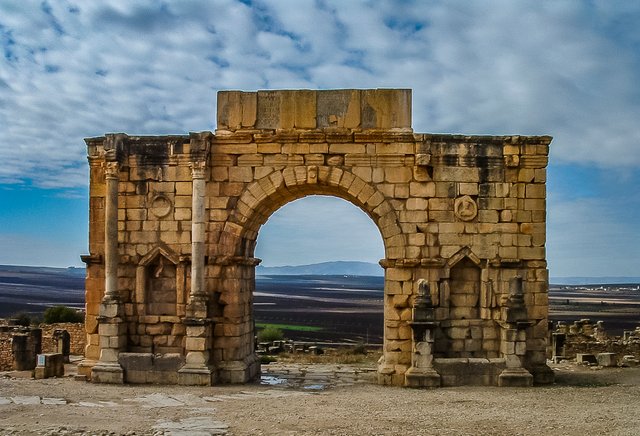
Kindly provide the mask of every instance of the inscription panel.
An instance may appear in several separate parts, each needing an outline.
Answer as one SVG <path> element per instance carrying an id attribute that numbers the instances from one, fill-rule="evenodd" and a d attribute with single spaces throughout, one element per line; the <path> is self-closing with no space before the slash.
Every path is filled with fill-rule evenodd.
<path id="1" fill-rule="evenodd" d="M 263 129 L 275 129 L 279 127 L 280 121 L 281 92 L 275 91 L 258 91 L 257 108 L 257 113 L 256 128 Z"/>
<path id="2" fill-rule="evenodd" d="M 351 96 L 351 90 L 338 90 L 340 91 L 324 92 L 319 92 L 317 98 L 317 124 L 320 128 L 333 126 L 335 127 L 339 118 L 343 118 L 347 111 Z"/>

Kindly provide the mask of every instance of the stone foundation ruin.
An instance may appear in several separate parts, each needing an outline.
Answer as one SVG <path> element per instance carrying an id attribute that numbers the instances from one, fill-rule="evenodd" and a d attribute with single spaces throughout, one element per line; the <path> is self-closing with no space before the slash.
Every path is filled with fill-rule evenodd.
<path id="1" fill-rule="evenodd" d="M 295 199 L 317 194 L 341 197 L 363 210 L 376 224 L 384 241 L 384 350 L 377 372 L 380 384 L 421 387 L 473 384 L 519 386 L 550 382 L 554 376 L 546 365 L 548 294 L 548 277 L 545 258 L 545 187 L 549 137 L 415 134 L 411 127 L 411 90 L 390 89 L 369 90 L 218 92 L 217 131 L 170 136 L 132 136 L 120 133 L 86 139 L 90 169 L 90 231 L 86 286 L 87 350 L 78 371 L 95 382 L 162 382 L 195 385 L 248 382 L 259 376 L 260 366 L 255 351 L 253 304 L 257 260 L 253 255 L 259 230 L 273 212 Z"/>
<path id="2" fill-rule="evenodd" d="M 62 362 L 69 362 L 70 354 L 82 354 L 84 350 L 85 327 L 81 324 L 67 323 L 43 324 L 37 327 L 28 327 L 17 325 L 15 319 L 4 320 L 0 318 L 0 371 L 18 371 L 33 370 L 37 365 L 39 354 L 59 354 Z"/>
<path id="3" fill-rule="evenodd" d="M 584 356 L 592 356 L 592 362 L 605 366 L 637 366 L 640 359 L 640 325 L 633 330 L 624 331 L 622 336 L 611 336 L 607 333 L 603 321 L 598 321 L 594 324 L 590 319 L 580 319 L 570 324 L 560 321 L 550 328 L 550 335 L 548 355 L 552 361 L 556 363 L 568 360 L 584 361 Z M 600 355 L 605 355 L 611 360 L 606 364 L 601 364 Z"/>

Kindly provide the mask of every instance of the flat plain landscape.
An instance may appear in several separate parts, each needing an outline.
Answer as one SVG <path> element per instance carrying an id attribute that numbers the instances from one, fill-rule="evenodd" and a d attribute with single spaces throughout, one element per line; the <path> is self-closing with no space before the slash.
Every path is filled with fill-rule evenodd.
<path id="1" fill-rule="evenodd" d="M 330 275 L 271 275 L 257 276 L 254 308 L 257 325 L 277 324 L 285 333 L 288 338 L 305 341 L 355 342 L 382 343 L 384 277 L 373 276 Z M 36 315 L 41 314 L 48 306 L 59 305 L 81 308 L 84 304 L 84 270 L 80 268 L 63 269 L 30 267 L 0 266 L 0 317 L 5 318 L 20 312 Z M 563 320 L 569 322 L 585 318 L 604 321 L 607 332 L 616 335 L 640 325 L 640 286 L 636 283 L 629 284 L 595 285 L 550 285 L 550 319 L 554 321 Z"/>
<path id="2" fill-rule="evenodd" d="M 18 313 L 24 313 L 32 315 L 42 314 L 47 307 L 61 305 L 77 308 L 84 308 L 84 282 L 85 272 L 84 268 L 58 268 L 0 265 L 0 318 L 5 318 Z"/>

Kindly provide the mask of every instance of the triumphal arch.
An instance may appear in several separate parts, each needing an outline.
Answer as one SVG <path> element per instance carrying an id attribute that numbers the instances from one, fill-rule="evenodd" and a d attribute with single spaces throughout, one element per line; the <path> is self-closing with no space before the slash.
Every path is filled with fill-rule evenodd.
<path id="1" fill-rule="evenodd" d="M 340 196 L 363 210 L 377 226 L 384 242 L 384 351 L 377 370 L 379 383 L 417 387 L 470 384 L 524 386 L 553 380 L 546 362 L 548 295 L 548 275 L 545 258 L 545 184 L 550 136 L 476 136 L 414 133 L 411 126 L 411 90 L 396 89 L 369 90 L 296 90 L 217 93 L 217 130 L 172 136 L 136 136 L 118 133 L 86 139 L 90 169 L 90 234 L 86 286 L 86 327 L 88 343 L 79 371 L 95 382 L 174 383 L 193 385 L 248 382 L 259 376 L 260 366 L 254 347 L 253 295 L 255 287 L 255 245 L 260 228 L 274 211 L 293 200 L 313 194 Z"/>

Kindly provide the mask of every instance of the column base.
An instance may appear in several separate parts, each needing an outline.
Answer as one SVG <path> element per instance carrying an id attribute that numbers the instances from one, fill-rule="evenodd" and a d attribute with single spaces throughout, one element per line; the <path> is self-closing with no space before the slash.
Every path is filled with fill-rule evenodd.
<path id="1" fill-rule="evenodd" d="M 96 367 L 97 361 L 95 360 L 87 359 L 83 359 L 77 366 L 77 372 L 79 376 L 84 376 L 87 380 L 91 380 L 91 375 L 92 369 L 95 365 Z"/>
<path id="2" fill-rule="evenodd" d="M 553 383 L 555 379 L 555 375 L 552 369 L 546 364 L 538 365 L 531 368 L 530 371 L 533 376 L 533 384 L 549 384 Z"/>
<path id="3" fill-rule="evenodd" d="M 498 377 L 498 386 L 503 387 L 531 387 L 533 384 L 533 375 L 523 368 L 507 368 L 502 371 Z"/>
<path id="4" fill-rule="evenodd" d="M 219 380 L 223 383 L 234 383 L 232 384 L 246 383 L 258 379 L 260 376 L 260 358 L 254 353 L 246 358 L 242 361 L 235 361 L 219 362 L 218 367 Z"/>
<path id="5" fill-rule="evenodd" d="M 197 386 L 212 386 L 215 382 L 215 371 L 206 366 L 190 366 L 186 365 L 178 370 L 178 385 Z"/>
<path id="6" fill-rule="evenodd" d="M 112 363 L 98 362 L 91 370 L 91 381 L 95 383 L 124 384 L 124 372 L 122 367 L 117 363 Z"/>
<path id="7" fill-rule="evenodd" d="M 405 374 L 405 386 L 414 388 L 435 387 L 441 387 L 441 378 L 437 371 L 432 368 L 422 368 L 410 367 Z"/>
<path id="8" fill-rule="evenodd" d="M 405 372 L 409 369 L 409 365 L 389 364 L 385 362 L 381 359 L 378 364 L 377 373 L 377 383 L 381 385 L 396 386 L 404 386 L 405 380 Z"/>

